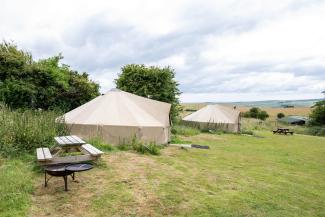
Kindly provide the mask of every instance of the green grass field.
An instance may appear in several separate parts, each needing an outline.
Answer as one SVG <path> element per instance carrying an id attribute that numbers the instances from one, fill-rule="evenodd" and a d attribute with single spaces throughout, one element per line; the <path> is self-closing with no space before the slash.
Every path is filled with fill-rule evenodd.
<path id="1" fill-rule="evenodd" d="M 31 157 L 8 159 L 0 159 L 0 216 L 138 216 L 325 216 L 325 138 L 301 135 L 288 136 L 274 135 L 265 131 L 258 131 L 255 136 L 224 134 L 219 135 L 209 134 L 201 134 L 185 137 L 181 135 L 178 139 L 204 145 L 208 145 L 212 148 L 208 150 L 196 149 L 186 150 L 174 147 L 167 147 L 162 150 L 160 156 L 144 155 L 129 151 L 114 150 L 106 153 L 95 169 L 77 175 L 78 182 L 69 181 L 70 192 L 63 192 L 63 180 L 56 178 L 51 179 L 48 188 L 43 187 L 43 174 L 37 170 Z"/>

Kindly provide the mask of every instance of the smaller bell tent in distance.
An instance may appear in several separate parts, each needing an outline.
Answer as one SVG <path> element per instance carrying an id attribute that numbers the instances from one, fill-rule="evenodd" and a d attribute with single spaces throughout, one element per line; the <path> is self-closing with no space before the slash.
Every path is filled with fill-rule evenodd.
<path id="1" fill-rule="evenodd" d="M 230 107 L 222 105 L 216 104 L 208 105 L 197 111 L 187 116 L 182 119 L 185 125 L 186 124 L 198 127 L 201 129 L 216 130 L 220 130 L 230 132 L 236 132 L 240 131 L 240 112 L 234 107 Z"/>
<path id="2" fill-rule="evenodd" d="M 169 142 L 170 138 L 170 120 L 169 115 L 171 106 L 170 104 L 142 97 L 117 89 L 112 89 L 112 90 L 84 104 L 65 114 L 60 118 L 68 127 L 71 134 L 76 135 L 86 140 L 92 138 L 100 138 L 105 142 L 116 145 L 128 142 L 135 137 L 143 142 L 154 142 L 157 144 L 165 144 Z"/>

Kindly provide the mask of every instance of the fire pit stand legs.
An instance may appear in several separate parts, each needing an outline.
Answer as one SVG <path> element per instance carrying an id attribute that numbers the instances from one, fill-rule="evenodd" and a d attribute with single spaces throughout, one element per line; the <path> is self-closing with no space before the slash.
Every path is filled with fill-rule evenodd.
<path id="1" fill-rule="evenodd" d="M 67 180 L 67 176 L 63 176 L 64 181 L 65 185 L 65 191 L 68 191 Z"/>
<path id="2" fill-rule="evenodd" d="M 65 191 L 68 191 L 68 185 L 67 180 L 69 175 L 71 175 L 71 176 L 74 181 L 75 176 L 73 171 L 69 171 L 64 168 L 67 166 L 63 165 L 55 165 L 53 166 L 49 166 L 44 168 L 44 175 L 45 187 L 47 187 L 48 183 L 52 176 L 61 177 L 63 177 L 64 181 Z M 49 177 L 46 175 L 50 175 Z"/>
<path id="3" fill-rule="evenodd" d="M 71 175 L 73 181 L 74 179 L 75 181 L 75 175 L 73 172 L 72 174 L 66 175 L 62 175 L 63 179 L 64 179 L 65 187 L 65 191 L 68 191 L 68 183 L 67 185 L 68 180 L 68 176 Z M 45 173 L 44 186 L 47 187 L 48 183 L 51 178 L 51 176 L 49 177 L 47 177 L 47 173 L 45 170 L 44 175 Z"/>
<path id="4" fill-rule="evenodd" d="M 56 165 L 48 166 L 44 168 L 44 174 L 45 187 L 47 187 L 48 181 L 49 181 L 51 177 L 47 178 L 47 174 L 51 176 L 62 177 L 63 177 L 64 181 L 65 191 L 68 191 L 68 176 L 70 175 L 72 178 L 72 180 L 75 180 L 75 172 L 80 172 L 89 170 L 93 168 L 93 166 L 89 164 L 70 164 L 68 165 Z"/>

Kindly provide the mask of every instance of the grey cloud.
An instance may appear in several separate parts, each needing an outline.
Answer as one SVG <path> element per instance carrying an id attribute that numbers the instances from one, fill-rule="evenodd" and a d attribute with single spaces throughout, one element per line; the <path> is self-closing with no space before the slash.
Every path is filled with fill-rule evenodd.
<path id="1" fill-rule="evenodd" d="M 264 21 L 272 18 L 286 10 L 299 10 L 304 7 L 318 2 L 316 1 L 298 1 L 302 4 L 296 4 L 292 1 L 283 9 L 277 13 L 255 14 L 246 17 L 233 15 L 227 16 L 218 13 L 207 5 L 193 5 L 184 9 L 179 13 L 184 23 L 182 27 L 171 33 L 161 36 L 151 36 L 139 31 L 136 27 L 126 23 L 118 23 L 110 22 L 106 14 L 100 13 L 88 18 L 70 23 L 64 31 L 62 38 L 63 42 L 62 51 L 66 57 L 65 61 L 74 68 L 91 73 L 95 77 L 105 69 L 110 73 L 118 71 L 123 65 L 131 63 L 147 63 L 156 62 L 174 55 L 184 54 L 186 69 L 178 69 L 176 76 L 180 83 L 181 91 L 195 93 L 218 92 L 236 92 L 269 91 L 273 89 L 272 84 L 268 85 L 268 81 L 262 82 L 257 82 L 247 85 L 241 85 L 239 81 L 243 78 L 251 76 L 253 80 L 255 74 L 262 73 L 293 73 L 297 76 L 308 76 L 313 79 L 325 79 L 325 66 L 316 64 L 309 66 L 303 63 L 310 59 L 293 61 L 289 63 L 269 61 L 239 63 L 235 61 L 227 63 L 233 67 L 227 70 L 221 67 L 226 63 L 216 60 L 216 64 L 211 64 L 211 69 L 206 69 L 208 65 L 199 58 L 203 42 L 209 36 L 220 36 L 232 33 L 233 34 L 255 30 Z M 40 54 L 51 52 L 56 52 L 55 44 L 45 40 L 32 47 Z M 299 85 L 290 84 L 281 90 L 292 91 L 299 90 Z M 238 82 L 238 87 L 229 84 Z"/>
<path id="2" fill-rule="evenodd" d="M 77 49 L 84 54 L 74 55 L 71 61 L 80 67 L 84 68 L 89 71 L 98 70 L 102 68 L 111 68 L 129 63 L 139 63 L 154 62 L 178 53 L 183 53 L 187 56 L 191 64 L 195 64 L 200 47 L 204 38 L 210 35 L 223 34 L 228 31 L 243 31 L 252 28 L 256 25 L 250 21 L 236 21 L 229 23 L 219 19 L 212 11 L 208 13 L 203 11 L 199 13 L 200 17 L 205 17 L 200 20 L 188 20 L 189 25 L 187 27 L 166 35 L 157 37 L 148 36 L 141 32 L 137 31 L 135 27 L 124 23 L 112 23 L 105 21 L 106 15 L 101 13 L 96 15 L 76 24 L 72 23 L 66 30 L 63 37 L 64 43 L 72 48 Z M 96 50 L 95 55 L 91 55 L 93 50 Z M 208 22 L 214 19 L 214 22 Z"/>

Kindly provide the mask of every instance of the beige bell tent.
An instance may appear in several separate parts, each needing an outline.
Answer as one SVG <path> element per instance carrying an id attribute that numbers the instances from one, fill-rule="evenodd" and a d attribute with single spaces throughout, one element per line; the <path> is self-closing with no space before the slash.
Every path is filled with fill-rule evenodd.
<path id="1" fill-rule="evenodd" d="M 103 95 L 99 96 L 85 104 L 63 115 L 63 119 L 73 135 L 76 135 L 84 139 L 87 139 L 95 137 L 100 137 L 106 142 L 112 144 L 119 144 L 130 141 L 135 136 L 142 141 L 147 142 L 154 142 L 158 144 L 165 144 L 169 142 L 170 136 L 170 123 L 169 114 L 171 105 L 167 103 L 162 102 L 149 99 L 116 89 L 114 89 Z"/>
<path id="2" fill-rule="evenodd" d="M 183 122 L 200 127 L 202 129 L 216 129 L 223 130 L 231 132 L 238 132 L 240 129 L 240 112 L 234 108 L 226 106 L 220 105 L 214 104 L 216 105 L 208 105 L 201 109 L 183 118 Z"/>

